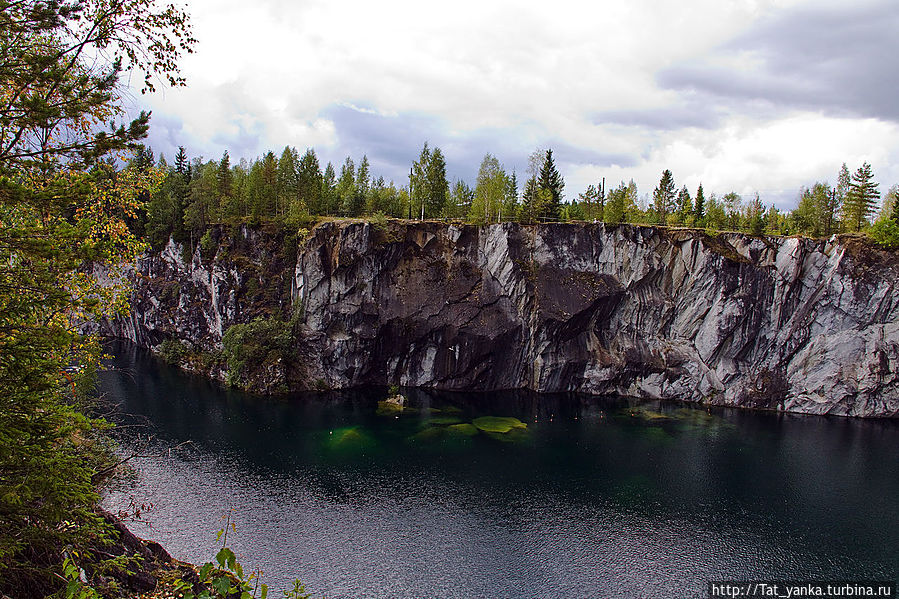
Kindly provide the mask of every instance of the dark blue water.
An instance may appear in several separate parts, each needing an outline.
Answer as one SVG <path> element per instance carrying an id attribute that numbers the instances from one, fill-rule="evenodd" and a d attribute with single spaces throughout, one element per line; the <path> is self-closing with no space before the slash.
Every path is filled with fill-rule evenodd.
<path id="1" fill-rule="evenodd" d="M 466 394 L 408 393 L 413 409 L 398 415 L 377 410 L 387 391 L 374 389 L 273 399 L 238 394 L 183 374 L 134 349 L 122 347 L 114 371 L 101 375 L 106 400 L 118 406 L 124 452 L 136 448 L 148 456 L 134 460 L 136 477 L 110 492 L 106 503 L 115 510 L 135 502 L 154 504 L 132 528 L 140 535 L 160 540 L 177 557 L 194 562 L 209 561 L 216 551 L 215 534 L 230 509 L 237 529 L 227 539 L 247 568 L 263 568 L 263 580 L 279 588 L 299 576 L 318 597 L 703 597 L 708 579 L 896 580 L 899 568 L 899 423 L 702 409 L 679 404 L 639 403 L 622 400 L 512 393 Z M 471 425 L 481 416 L 515 417 L 528 427 L 490 434 Z"/>

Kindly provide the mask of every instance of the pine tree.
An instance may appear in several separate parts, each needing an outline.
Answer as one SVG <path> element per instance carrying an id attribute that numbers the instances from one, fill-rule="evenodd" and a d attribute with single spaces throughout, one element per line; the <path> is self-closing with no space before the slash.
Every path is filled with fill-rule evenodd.
<path id="1" fill-rule="evenodd" d="M 277 214 L 282 216 L 286 214 L 292 205 L 298 201 L 299 192 L 298 179 L 298 165 L 299 161 L 297 149 L 287 146 L 286 145 L 278 161 L 277 178 L 277 206 L 276 210 Z"/>
<path id="2" fill-rule="evenodd" d="M 552 149 L 547 149 L 540 172 L 538 183 L 539 188 L 548 192 L 549 201 L 542 208 L 538 214 L 539 217 L 546 219 L 555 220 L 560 218 L 561 210 L 561 204 L 563 197 L 564 181 L 555 166 L 552 154 Z"/>
<path id="3" fill-rule="evenodd" d="M 747 208 L 747 228 L 752 235 L 759 236 L 763 234 L 765 227 L 765 210 L 758 193 L 756 193 L 755 198 L 748 203 Z"/>
<path id="4" fill-rule="evenodd" d="M 336 190 L 340 203 L 340 211 L 343 215 L 350 216 L 358 216 L 359 214 L 355 186 L 355 166 L 351 157 L 347 156 L 341 170 L 340 176 L 337 182 Z"/>
<path id="5" fill-rule="evenodd" d="M 189 160 L 186 154 L 185 148 L 183 146 L 179 146 L 178 151 L 175 156 L 174 163 L 175 172 L 183 176 L 187 175 L 188 169 Z"/>
<path id="6" fill-rule="evenodd" d="M 77 561 L 84 583 L 69 584 L 68 595 L 97 596 L 92 584 L 100 577 L 94 549 L 113 539 L 112 530 L 106 530 L 95 510 L 100 499 L 95 483 L 116 460 L 102 431 L 103 424 L 78 409 L 88 404 L 102 353 L 98 340 L 82 334 L 87 323 L 123 314 L 129 291 L 114 279 L 142 247 L 129 228 L 125 216 L 141 210 L 139 199 L 156 186 L 157 172 L 149 165 L 139 168 L 114 168 L 115 159 L 146 137 L 150 115 L 143 112 L 130 122 L 112 123 L 127 114 L 128 80 L 143 81 L 145 90 L 161 80 L 178 85 L 177 59 L 193 45 L 186 14 L 172 6 L 160 8 L 153 2 L 91 2 L 22 0 L 0 4 L 0 267 L 0 488 L 0 596 L 66 596 L 62 564 L 64 554 Z M 113 275 L 104 282 L 93 278 L 94 266 Z"/>
<path id="7" fill-rule="evenodd" d="M 278 160 L 272 151 L 268 151 L 263 157 L 261 174 L 262 186 L 260 190 L 260 197 L 261 217 L 269 219 L 276 215 L 278 207 Z"/>
<path id="8" fill-rule="evenodd" d="M 544 207 L 540 203 L 539 187 L 536 177 L 532 175 L 526 182 L 524 191 L 522 197 L 522 204 L 519 217 L 523 223 L 530 224 L 536 222 Z"/>
<path id="9" fill-rule="evenodd" d="M 683 187 L 678 194 L 677 200 L 678 222 L 682 224 L 687 224 L 688 218 L 692 217 L 693 209 L 693 203 L 689 192 L 686 186 Z"/>
<path id="10" fill-rule="evenodd" d="M 328 161 L 322 179 L 321 201 L 322 209 L 321 214 L 331 215 L 335 215 L 339 212 L 340 200 L 337 191 L 336 171 L 332 163 Z"/>
<path id="11" fill-rule="evenodd" d="M 226 200 L 232 196 L 232 188 L 233 176 L 231 171 L 230 158 L 227 150 L 225 150 L 221 159 L 218 165 L 217 176 L 217 194 L 221 202 L 226 202 Z"/>
<path id="12" fill-rule="evenodd" d="M 426 209 L 426 205 L 429 201 L 431 196 L 430 181 L 429 174 L 430 176 L 431 151 L 427 142 L 425 142 L 419 156 L 418 160 L 413 162 L 410 182 L 411 190 L 412 216 L 416 218 L 424 217 Z"/>
<path id="13" fill-rule="evenodd" d="M 303 202 L 310 214 L 325 214 L 327 210 L 322 201 L 323 178 L 318 159 L 313 149 L 309 148 L 300 159 L 298 170 L 298 198 Z"/>
<path id="14" fill-rule="evenodd" d="M 659 185 L 653 192 L 653 204 L 652 209 L 656 224 L 665 225 L 667 221 L 667 216 L 673 209 L 675 205 L 675 185 L 673 175 L 669 169 L 665 169 L 662 174 Z"/>
<path id="15" fill-rule="evenodd" d="M 697 190 L 696 198 L 694 204 L 694 214 L 697 227 L 698 226 L 704 226 L 705 212 L 705 199 L 702 184 L 700 183 Z"/>
<path id="16" fill-rule="evenodd" d="M 870 164 L 865 162 L 853 175 L 844 204 L 844 211 L 849 225 L 856 231 L 860 231 L 870 215 L 874 213 L 880 193 L 877 189 L 878 184 L 873 181 L 873 175 Z"/>
<path id="17" fill-rule="evenodd" d="M 363 158 L 357 169 L 355 187 L 354 210 L 356 211 L 356 215 L 360 215 L 364 212 L 371 186 L 370 165 L 367 155 L 363 155 Z"/>
<path id="18" fill-rule="evenodd" d="M 512 173 L 508 180 L 509 183 L 507 192 L 507 196 L 511 202 L 518 204 L 518 186 L 517 175 L 514 168 Z"/>

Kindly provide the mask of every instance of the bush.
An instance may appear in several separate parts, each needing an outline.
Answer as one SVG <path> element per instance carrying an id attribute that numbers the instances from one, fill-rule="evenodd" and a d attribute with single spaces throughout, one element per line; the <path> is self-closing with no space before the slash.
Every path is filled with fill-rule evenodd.
<path id="1" fill-rule="evenodd" d="M 158 351 L 159 356 L 167 363 L 173 365 L 180 365 L 185 357 L 188 353 L 188 349 L 181 340 L 174 338 L 166 338 L 160 345 Z"/>
<path id="2" fill-rule="evenodd" d="M 289 359 L 289 353 L 294 341 L 294 337 L 291 324 L 277 317 L 266 318 L 258 318 L 248 323 L 231 325 L 222 337 L 224 356 L 228 366 L 227 380 L 228 384 L 246 389 L 254 374 L 279 360 Z"/>
<path id="3" fill-rule="evenodd" d="M 199 245 L 202 256 L 207 259 L 214 257 L 217 247 L 217 242 L 212 238 L 211 229 L 207 229 L 200 240 Z"/>
<path id="4" fill-rule="evenodd" d="M 892 219 L 885 218 L 881 218 L 868 230 L 868 234 L 875 243 L 886 249 L 894 250 L 899 249 L 899 223 Z"/>

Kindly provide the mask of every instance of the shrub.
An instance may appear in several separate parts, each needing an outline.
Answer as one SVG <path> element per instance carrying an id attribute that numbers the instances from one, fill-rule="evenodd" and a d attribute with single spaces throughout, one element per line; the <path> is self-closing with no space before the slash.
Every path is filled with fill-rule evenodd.
<path id="1" fill-rule="evenodd" d="M 179 365 L 187 354 L 188 349 L 181 340 L 174 338 L 166 338 L 160 345 L 158 351 L 159 355 L 166 363 L 174 365 Z"/>
<path id="2" fill-rule="evenodd" d="M 214 257 L 217 247 L 217 242 L 212 238 L 211 229 L 207 229 L 200 239 L 199 245 L 202 256 L 207 259 Z"/>
<path id="3" fill-rule="evenodd" d="M 881 218 L 868 230 L 868 234 L 875 243 L 886 249 L 894 250 L 899 249 L 899 223 L 892 219 L 885 218 Z"/>
<path id="4" fill-rule="evenodd" d="M 294 340 L 291 324 L 276 317 L 264 319 L 259 317 L 248 323 L 231 325 L 222 338 L 224 356 L 228 366 L 227 381 L 230 385 L 247 388 L 247 383 L 258 370 L 280 359 L 287 359 Z"/>

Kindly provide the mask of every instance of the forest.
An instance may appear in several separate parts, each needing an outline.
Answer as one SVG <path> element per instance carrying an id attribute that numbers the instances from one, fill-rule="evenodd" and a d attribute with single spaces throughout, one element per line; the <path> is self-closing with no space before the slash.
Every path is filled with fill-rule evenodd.
<path id="1" fill-rule="evenodd" d="M 796 208 L 788 212 L 764 203 L 758 194 L 746 199 L 735 193 L 706 192 L 701 184 L 692 192 L 685 185 L 678 189 L 672 171 L 665 169 L 652 193 L 640 194 L 633 179 L 607 189 L 604 180 L 569 198 L 551 149 L 532 152 L 523 185 L 514 169 L 511 173 L 491 154 L 484 155 L 473 187 L 462 180 L 448 181 L 446 159 L 439 147 L 430 148 L 427 142 L 410 168 L 409 180 L 402 186 L 372 173 L 367 155 L 357 162 L 348 156 L 338 170 L 330 161 L 323 168 L 313 148 L 300 155 L 296 147 L 286 146 L 278 157 L 272 150 L 251 162 L 244 159 L 233 165 L 227 150 L 219 161 L 190 158 L 182 146 L 170 165 L 163 155 L 157 161 L 151 148 L 139 147 L 126 167 L 161 178 L 163 184 L 146 199 L 145 208 L 132 223 L 153 247 L 162 247 L 170 237 L 195 247 L 211 224 L 280 222 L 301 228 L 322 217 L 360 218 L 373 217 L 460 220 L 477 224 L 504 222 L 534 223 L 580 221 L 698 228 L 713 231 L 738 231 L 756 235 L 802 235 L 816 238 L 841 233 L 865 232 L 886 248 L 899 247 L 899 186 L 893 186 L 881 197 L 870 164 L 864 163 L 852 175 L 844 162 L 838 173 L 836 187 L 820 181 L 798 190 Z"/>

